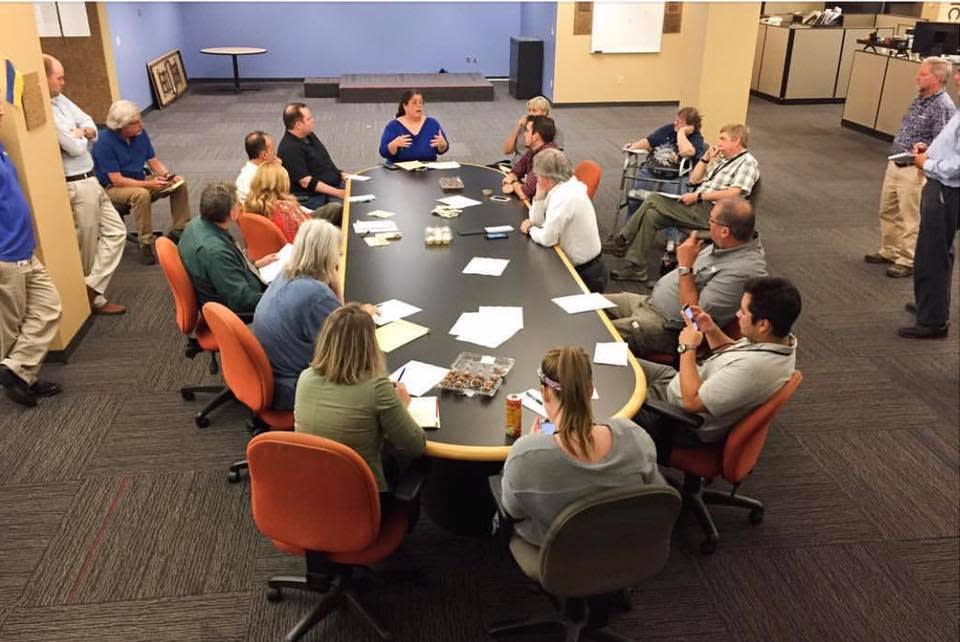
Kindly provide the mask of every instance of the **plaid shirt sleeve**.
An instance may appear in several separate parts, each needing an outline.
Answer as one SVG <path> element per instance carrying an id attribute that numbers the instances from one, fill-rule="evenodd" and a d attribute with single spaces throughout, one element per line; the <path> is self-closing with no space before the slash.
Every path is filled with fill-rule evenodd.
<path id="1" fill-rule="evenodd" d="M 759 168 L 756 160 L 749 152 L 744 154 L 732 162 L 723 166 L 706 180 L 702 184 L 698 191 L 714 191 L 736 187 L 740 189 L 744 197 L 749 196 L 756 182 L 759 178 Z"/>

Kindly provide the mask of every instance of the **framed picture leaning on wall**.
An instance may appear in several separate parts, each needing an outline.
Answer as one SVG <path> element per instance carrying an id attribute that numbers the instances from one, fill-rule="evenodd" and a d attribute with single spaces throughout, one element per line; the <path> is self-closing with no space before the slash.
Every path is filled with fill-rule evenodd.
<path id="1" fill-rule="evenodd" d="M 187 91 L 188 83 L 181 55 L 179 50 L 172 50 L 146 63 L 147 69 L 157 108 L 163 109 Z"/>

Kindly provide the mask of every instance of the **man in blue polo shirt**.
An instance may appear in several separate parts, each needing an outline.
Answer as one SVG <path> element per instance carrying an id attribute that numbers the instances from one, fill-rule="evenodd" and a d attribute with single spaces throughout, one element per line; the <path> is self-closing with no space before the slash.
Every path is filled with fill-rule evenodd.
<path id="1" fill-rule="evenodd" d="M 107 130 L 100 135 L 92 150 L 97 178 L 116 207 L 130 207 L 138 229 L 141 263 L 152 266 L 156 261 L 153 252 L 153 228 L 151 202 L 169 195 L 172 223 L 168 236 L 176 242 L 190 219 L 189 197 L 186 184 L 181 177 L 170 173 L 165 165 L 157 158 L 147 133 L 143 128 L 139 108 L 132 101 L 120 100 L 111 105 L 106 118 Z M 152 174 L 148 176 L 144 168 L 145 163 Z"/>
<path id="2" fill-rule="evenodd" d="M 41 262 L 34 256 L 35 240 L 29 207 L 19 184 L 17 171 L 0 143 L 0 383 L 9 398 L 22 405 L 31 407 L 36 405 L 38 397 L 53 396 L 61 391 L 60 385 L 36 378 L 39 368 L 58 329 L 61 310 L 59 294 Z M 0 99 L 0 121 L 4 113 L 4 102 Z"/>

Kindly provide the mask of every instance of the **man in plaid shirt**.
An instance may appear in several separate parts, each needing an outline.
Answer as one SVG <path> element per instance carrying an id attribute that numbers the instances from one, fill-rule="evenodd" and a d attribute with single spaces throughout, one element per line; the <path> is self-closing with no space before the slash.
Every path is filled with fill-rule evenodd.
<path id="1" fill-rule="evenodd" d="M 715 202 L 726 198 L 749 197 L 759 176 L 758 162 L 747 150 L 749 131 L 745 125 L 733 124 L 721 127 L 719 142 L 709 148 L 699 160 L 690 174 L 689 183 L 695 189 L 674 199 L 658 194 L 651 194 L 621 230 L 609 241 L 604 244 L 604 251 L 619 256 L 625 256 L 629 262 L 625 268 L 611 271 L 611 276 L 617 280 L 647 282 L 646 258 L 658 230 L 673 226 L 689 228 L 708 229 L 713 222 L 708 218 Z"/>

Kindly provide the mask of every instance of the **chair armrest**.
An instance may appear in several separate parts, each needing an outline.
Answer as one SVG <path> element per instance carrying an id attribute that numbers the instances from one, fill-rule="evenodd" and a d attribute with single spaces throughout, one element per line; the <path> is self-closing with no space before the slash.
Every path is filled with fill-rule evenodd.
<path id="1" fill-rule="evenodd" d="M 416 467 L 411 466 L 402 474 L 392 494 L 397 501 L 412 502 L 418 497 L 425 480 L 425 476 L 424 472 Z"/>
<path id="2" fill-rule="evenodd" d="M 703 422 L 703 418 L 698 415 L 687 412 L 679 407 L 660 400 L 649 399 L 644 401 L 642 408 L 656 413 L 668 420 L 687 426 L 695 428 L 699 428 Z"/>
<path id="3" fill-rule="evenodd" d="M 502 504 L 502 474 L 488 476 L 488 481 L 492 496 L 496 505 L 498 514 L 500 517 L 501 525 L 510 525 L 524 520 L 515 518 L 508 513 Z"/>

